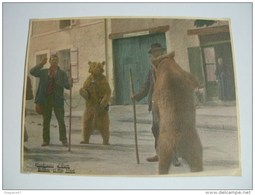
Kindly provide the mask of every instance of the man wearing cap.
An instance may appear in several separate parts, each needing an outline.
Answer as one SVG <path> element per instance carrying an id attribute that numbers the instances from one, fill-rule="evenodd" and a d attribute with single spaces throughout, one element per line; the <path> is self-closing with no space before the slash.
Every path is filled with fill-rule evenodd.
<path id="1" fill-rule="evenodd" d="M 152 97 L 154 84 L 155 76 L 154 71 L 152 66 L 147 75 L 147 78 L 143 85 L 140 89 L 139 92 L 132 97 L 131 98 L 137 100 L 135 101 L 139 101 L 148 95 L 148 110 L 149 112 L 152 111 L 152 128 L 151 128 L 153 135 L 155 139 L 155 145 L 154 143 L 155 149 L 157 148 L 157 144 L 159 133 L 159 117 L 156 113 L 153 108 L 153 104 Z M 160 43 L 155 43 L 151 45 L 151 48 L 148 53 L 150 54 L 152 59 L 156 59 L 157 58 L 165 53 L 165 48 L 162 48 Z M 157 154 L 152 157 L 148 157 L 147 160 L 149 162 L 156 162 L 158 161 L 158 157 Z M 180 166 L 180 161 L 179 163 L 177 156 L 174 161 L 174 165 L 176 166 Z"/>
<path id="2" fill-rule="evenodd" d="M 43 142 L 41 146 L 48 146 L 50 143 L 50 123 L 53 109 L 58 122 L 59 128 L 59 139 L 64 146 L 68 146 L 66 134 L 66 129 L 64 119 L 64 88 L 69 90 L 72 86 L 72 79 L 68 80 L 67 74 L 62 70 L 58 66 L 59 59 L 57 54 L 51 55 L 49 60 L 50 66 L 48 69 L 43 69 L 43 67 L 47 62 L 47 58 L 45 58 L 37 65 L 32 68 L 29 72 L 34 76 L 40 78 L 40 80 L 38 88 L 35 99 L 35 102 L 37 106 L 37 112 L 43 115 Z"/>

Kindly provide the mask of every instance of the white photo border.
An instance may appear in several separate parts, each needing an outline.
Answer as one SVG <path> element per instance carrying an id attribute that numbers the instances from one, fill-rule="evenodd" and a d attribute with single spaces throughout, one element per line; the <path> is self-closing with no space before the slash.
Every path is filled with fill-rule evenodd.
<path id="1" fill-rule="evenodd" d="M 3 175 L 2 188 L 7 190 L 48 189 L 251 189 L 253 184 L 252 177 L 253 165 L 252 146 L 252 140 L 253 136 L 252 129 L 252 66 L 253 58 L 252 53 L 253 49 L 252 42 L 253 23 L 252 16 L 252 3 L 183 3 L 71 3 L 38 3 L 28 2 L 29 3 L 2 3 L 3 18 L 2 22 L 3 52 L 3 66 L 2 71 L 3 101 L 2 150 L 2 171 Z M 225 176 L 217 177 L 150 177 L 113 177 L 65 176 L 30 174 L 21 174 L 20 169 L 21 123 L 22 105 L 24 70 L 29 26 L 29 20 L 32 19 L 74 17 L 85 17 L 87 16 L 153 16 L 176 17 L 226 18 L 231 20 L 231 27 L 233 39 L 234 57 L 239 101 L 239 105 L 241 140 L 242 172 L 242 176 L 238 177 Z"/>

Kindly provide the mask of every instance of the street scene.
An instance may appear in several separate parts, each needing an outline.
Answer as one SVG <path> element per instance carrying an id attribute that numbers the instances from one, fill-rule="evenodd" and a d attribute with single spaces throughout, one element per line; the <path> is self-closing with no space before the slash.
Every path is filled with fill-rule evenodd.
<path id="1" fill-rule="evenodd" d="M 215 19 L 139 18 L 72 18 L 45 20 L 30 20 L 28 49 L 26 60 L 26 78 L 24 84 L 21 163 L 21 173 L 97 176 L 154 176 L 167 173 L 171 176 L 221 176 L 241 176 L 240 147 L 235 82 L 231 37 L 231 31 L 228 20 Z"/>
<path id="2" fill-rule="evenodd" d="M 121 176 L 158 175 L 158 162 L 147 162 L 146 158 L 155 154 L 154 141 L 151 131 L 151 116 L 146 105 L 139 105 L 137 108 L 137 120 L 138 144 L 140 164 L 137 164 L 135 147 L 133 117 L 132 106 L 111 106 L 110 111 L 110 117 L 111 121 L 110 130 L 110 145 L 102 145 L 102 138 L 99 132 L 95 131 L 91 138 L 90 144 L 84 145 L 79 144 L 81 140 L 82 112 L 77 111 L 73 113 L 71 135 L 71 152 L 68 151 L 68 147 L 63 147 L 58 138 L 58 128 L 56 119 L 54 117 L 51 126 L 51 142 L 49 146 L 45 147 L 41 147 L 42 139 L 42 121 L 41 116 L 32 111 L 28 113 L 29 117 L 27 121 L 27 129 L 29 136 L 28 142 L 24 143 L 27 149 L 24 154 L 24 159 L 23 163 L 24 169 L 24 173 L 50 173 L 48 172 L 40 172 L 36 163 L 57 166 L 63 164 L 75 172 L 69 173 L 62 169 L 54 173 L 52 169 L 48 169 L 51 174 L 73 175 L 74 173 L 78 175 L 88 175 Z M 197 129 L 203 146 L 203 153 L 204 171 L 200 173 L 190 173 L 190 170 L 186 162 L 180 159 L 181 165 L 180 167 L 171 166 L 169 174 L 171 175 L 186 174 L 191 176 L 195 174 L 201 174 L 206 176 L 219 175 L 240 175 L 239 149 L 239 145 L 236 109 L 236 106 L 204 106 L 196 110 Z M 67 111 L 65 119 L 68 130 L 69 119 L 69 115 Z"/>

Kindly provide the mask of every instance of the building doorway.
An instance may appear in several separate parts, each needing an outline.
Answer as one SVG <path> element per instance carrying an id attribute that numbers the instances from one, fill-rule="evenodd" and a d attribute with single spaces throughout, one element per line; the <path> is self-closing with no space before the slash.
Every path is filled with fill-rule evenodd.
<path id="1" fill-rule="evenodd" d="M 226 42 L 227 43 L 222 43 L 204 47 L 202 47 L 203 54 L 204 68 L 205 73 L 206 87 L 207 97 L 211 100 L 215 99 L 216 98 L 225 101 L 230 101 L 235 100 L 235 83 L 233 65 L 233 60 L 232 55 L 231 44 Z M 221 59 L 223 67 L 224 68 L 220 68 L 219 59 Z M 224 77 L 222 76 L 224 73 Z"/>
<path id="2" fill-rule="evenodd" d="M 130 85 L 129 70 L 131 69 L 133 76 L 135 93 L 137 93 L 139 89 L 143 84 L 152 65 L 149 56 L 148 52 L 152 44 L 157 42 L 161 44 L 166 49 L 166 42 L 165 33 L 156 33 L 152 34 L 134 37 L 117 39 L 113 39 L 113 54 L 114 70 L 115 88 L 116 100 L 116 104 L 120 105 L 131 104 L 130 93 Z M 145 98 L 138 103 L 144 104 L 142 103 L 147 103 L 147 98 Z"/>
<path id="3" fill-rule="evenodd" d="M 190 70 L 193 75 L 197 78 L 201 86 L 204 86 L 206 94 L 206 100 L 211 101 L 215 100 L 230 101 L 235 100 L 236 97 L 235 92 L 235 84 L 233 64 L 233 60 L 232 51 L 228 26 L 221 26 L 223 27 L 206 28 L 202 29 L 198 29 L 194 31 L 189 31 L 190 34 L 198 34 L 200 42 L 200 46 L 196 47 L 188 48 Z M 224 79 L 220 79 L 219 72 L 219 59 L 221 59 L 223 66 L 224 74 L 222 74 Z"/>

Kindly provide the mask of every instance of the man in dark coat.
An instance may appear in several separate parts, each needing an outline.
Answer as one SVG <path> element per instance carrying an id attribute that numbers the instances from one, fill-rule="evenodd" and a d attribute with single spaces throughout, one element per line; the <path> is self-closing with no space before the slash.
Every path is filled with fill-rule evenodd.
<path id="1" fill-rule="evenodd" d="M 151 128 L 153 135 L 155 139 L 155 144 L 154 144 L 156 151 L 157 149 L 157 145 L 159 133 L 159 118 L 156 113 L 153 109 L 153 105 L 152 98 L 154 84 L 155 78 L 156 80 L 153 68 L 151 68 L 147 75 L 146 81 L 145 81 L 143 85 L 140 89 L 138 93 L 133 96 L 132 99 L 134 99 L 137 101 L 139 101 L 148 95 L 148 110 L 149 112 L 152 111 L 152 128 Z M 157 58 L 165 53 L 165 48 L 162 48 L 160 43 L 155 43 L 151 45 L 151 48 L 148 53 L 150 54 L 152 59 L 153 59 Z M 156 162 L 158 161 L 158 157 L 159 156 L 155 155 L 152 157 L 148 157 L 147 160 L 149 162 Z M 175 157 L 174 162 L 173 162 L 175 166 L 180 166 L 180 164 L 177 157 Z"/>
<path id="2" fill-rule="evenodd" d="M 34 98 L 33 93 L 31 80 L 29 76 L 27 76 L 26 91 L 26 100 L 32 100 Z M 27 142 L 28 140 L 28 133 L 26 128 L 26 124 L 24 127 L 24 142 Z M 27 147 L 24 146 L 24 151 L 28 151 Z M 25 118 L 27 114 L 27 111 L 25 108 Z"/>
<path id="3" fill-rule="evenodd" d="M 33 76 L 40 78 L 40 80 L 38 88 L 35 99 L 35 102 L 41 113 L 43 117 L 43 142 L 42 146 L 46 146 L 50 144 L 50 124 L 52 113 L 52 109 L 53 109 L 58 122 L 59 128 L 59 132 L 60 140 L 64 146 L 68 146 L 66 134 L 66 129 L 64 119 L 64 88 L 69 90 L 72 86 L 72 80 L 69 81 L 67 75 L 64 71 L 59 68 L 58 64 L 59 60 L 58 56 L 54 54 L 49 58 L 50 68 L 44 70 L 43 67 L 47 62 L 47 58 L 43 59 L 40 63 L 31 69 L 30 72 Z"/>

